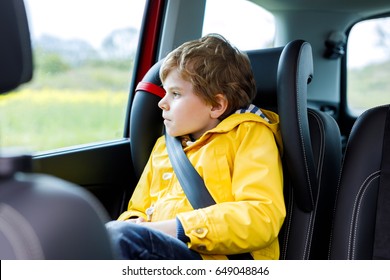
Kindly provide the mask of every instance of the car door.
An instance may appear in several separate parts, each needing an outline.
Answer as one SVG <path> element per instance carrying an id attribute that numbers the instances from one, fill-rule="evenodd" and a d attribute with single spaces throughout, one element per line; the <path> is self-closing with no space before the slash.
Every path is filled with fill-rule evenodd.
<path id="1" fill-rule="evenodd" d="M 116 1 L 112 2 L 78 1 L 36 1 L 25 0 L 32 41 L 34 60 L 34 78 L 30 83 L 1 98 L 2 114 L 1 128 L 3 147 L 23 146 L 25 150 L 33 154 L 33 172 L 49 174 L 74 183 L 88 190 L 100 200 L 112 218 L 116 218 L 125 207 L 137 181 L 134 174 L 131 158 L 128 120 L 135 86 L 137 82 L 154 62 L 159 33 L 159 26 L 165 1 Z"/>

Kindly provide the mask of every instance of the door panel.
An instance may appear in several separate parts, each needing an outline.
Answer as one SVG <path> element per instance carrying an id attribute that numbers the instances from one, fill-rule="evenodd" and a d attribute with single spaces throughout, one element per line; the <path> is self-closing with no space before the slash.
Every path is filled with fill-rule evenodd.
<path id="1" fill-rule="evenodd" d="M 136 184 L 131 161 L 130 144 L 128 139 L 123 140 L 94 145 L 44 154 L 33 157 L 33 172 L 52 175 L 81 186 L 86 189 L 98 198 L 114 220 L 126 206 L 129 198 Z"/>

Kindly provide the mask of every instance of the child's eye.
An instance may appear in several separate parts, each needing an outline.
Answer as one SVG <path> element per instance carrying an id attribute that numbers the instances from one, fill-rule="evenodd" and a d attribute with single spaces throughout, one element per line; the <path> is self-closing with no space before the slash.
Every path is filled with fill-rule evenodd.
<path id="1" fill-rule="evenodd" d="M 175 97 L 179 97 L 180 95 L 180 93 L 176 92 L 172 92 L 172 95 Z"/>

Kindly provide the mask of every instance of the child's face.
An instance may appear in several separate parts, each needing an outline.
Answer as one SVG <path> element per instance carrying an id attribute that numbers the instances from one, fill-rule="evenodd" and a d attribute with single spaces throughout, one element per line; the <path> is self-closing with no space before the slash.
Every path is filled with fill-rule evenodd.
<path id="1" fill-rule="evenodd" d="M 215 127 L 220 121 L 213 116 L 213 106 L 205 103 L 199 96 L 195 94 L 191 83 L 182 79 L 177 70 L 172 70 L 167 76 L 163 85 L 166 92 L 165 97 L 158 103 L 159 107 L 163 110 L 162 114 L 167 133 L 172 136 L 177 137 L 175 136 L 191 135 L 194 139 L 198 139 L 203 133 Z"/>

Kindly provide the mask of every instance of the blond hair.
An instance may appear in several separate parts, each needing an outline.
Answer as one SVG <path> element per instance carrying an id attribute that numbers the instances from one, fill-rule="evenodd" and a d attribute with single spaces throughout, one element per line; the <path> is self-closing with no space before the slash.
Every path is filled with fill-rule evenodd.
<path id="1" fill-rule="evenodd" d="M 250 62 L 246 54 L 240 51 L 229 43 L 225 38 L 217 34 L 209 34 L 197 40 L 190 41 L 183 44 L 168 54 L 163 63 L 160 69 L 160 78 L 163 83 L 170 71 L 177 69 L 184 80 L 188 81 L 192 84 L 194 92 L 202 98 L 206 103 L 214 106 L 218 105 L 215 96 L 218 94 L 224 94 L 228 101 L 228 107 L 220 119 L 224 119 L 238 109 L 248 106 L 253 100 L 256 94 L 256 86 L 251 67 Z"/>

